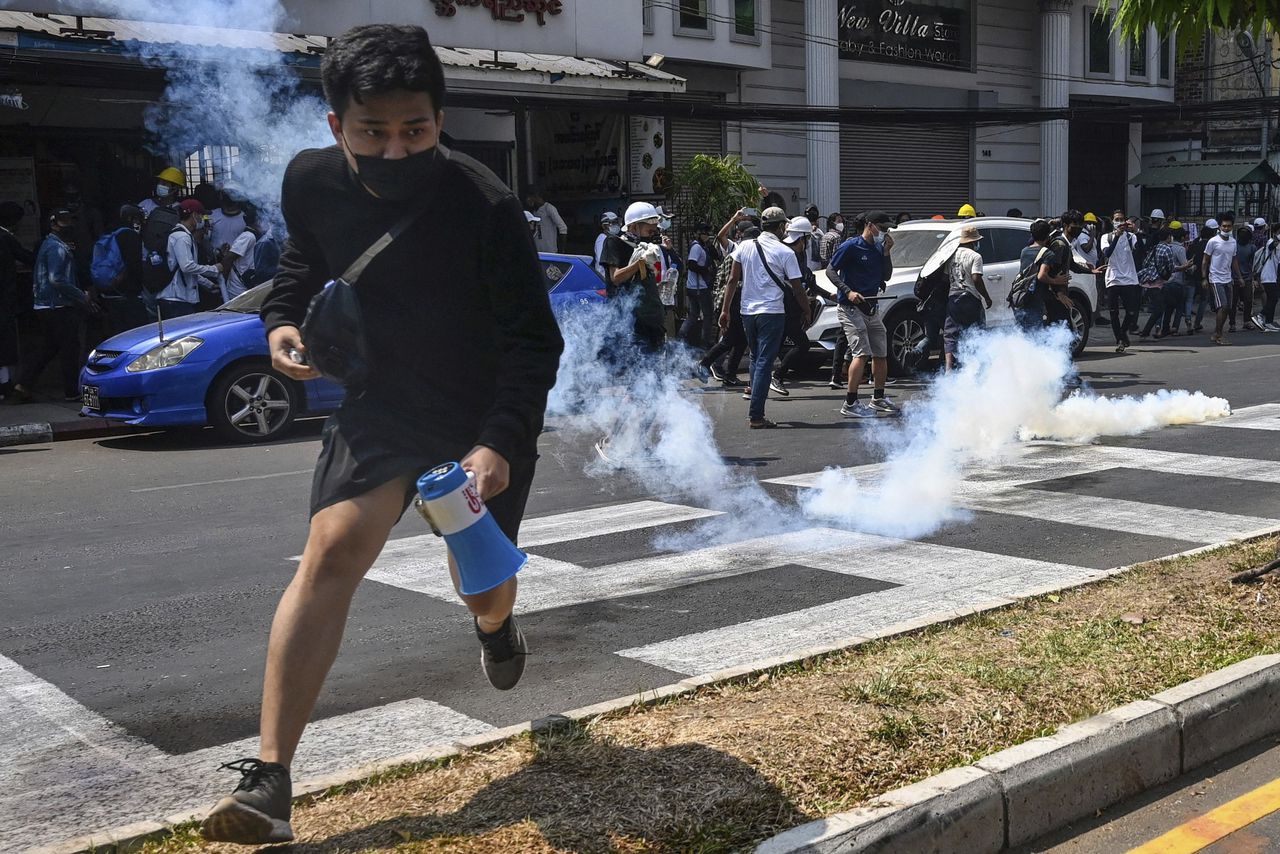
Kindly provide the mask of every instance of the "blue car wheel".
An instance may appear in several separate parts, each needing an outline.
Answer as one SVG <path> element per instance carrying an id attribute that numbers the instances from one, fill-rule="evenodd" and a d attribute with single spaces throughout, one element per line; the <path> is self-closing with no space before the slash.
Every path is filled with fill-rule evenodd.
<path id="1" fill-rule="evenodd" d="M 210 394 L 207 405 L 209 421 L 223 438 L 240 444 L 267 441 L 285 434 L 293 424 L 298 410 L 298 396 L 293 382 L 265 364 L 249 362 L 235 366 L 219 377 Z"/>

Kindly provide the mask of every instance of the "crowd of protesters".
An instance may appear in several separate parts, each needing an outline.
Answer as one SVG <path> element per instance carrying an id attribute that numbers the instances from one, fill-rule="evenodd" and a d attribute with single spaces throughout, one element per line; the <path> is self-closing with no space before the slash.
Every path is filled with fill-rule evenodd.
<path id="1" fill-rule="evenodd" d="M 31 402 L 43 372 L 56 361 L 61 394 L 66 401 L 79 400 L 78 374 L 88 352 L 101 341 L 135 327 L 215 307 L 274 276 L 283 239 L 272 226 L 272 218 L 233 193 L 203 183 L 187 194 L 185 173 L 173 166 L 158 173 L 154 187 L 146 198 L 120 206 L 115 222 L 104 224 L 97 212 L 80 202 L 78 190 L 69 186 L 64 194 L 68 201 L 47 215 L 45 235 L 35 247 L 24 246 L 15 234 L 26 212 L 21 204 L 0 200 L 0 398 L 10 403 Z"/>

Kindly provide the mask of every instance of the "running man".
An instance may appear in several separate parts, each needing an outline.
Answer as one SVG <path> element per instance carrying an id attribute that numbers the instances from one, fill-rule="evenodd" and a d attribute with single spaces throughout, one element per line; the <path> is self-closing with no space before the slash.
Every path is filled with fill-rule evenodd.
<path id="1" fill-rule="evenodd" d="M 228 765 L 243 775 L 234 792 L 216 805 L 201 827 L 205 839 L 250 844 L 290 841 L 290 765 L 327 673 L 337 655 L 353 594 L 412 498 L 418 476 L 439 463 L 461 459 L 501 529 L 515 541 L 534 472 L 537 440 L 563 345 L 519 201 L 487 168 L 440 145 L 446 78 L 425 30 L 416 26 L 369 25 L 354 28 L 329 45 L 321 72 L 335 146 L 298 153 L 283 179 L 282 208 L 289 234 L 273 289 L 262 310 L 274 369 L 301 381 L 318 375 L 290 358 L 291 349 L 307 355 L 300 329 L 311 298 L 392 228 L 412 216 L 410 227 L 371 261 L 356 287 L 370 353 L 369 379 L 359 388 L 349 388 L 343 405 L 327 422 L 312 488 L 310 533 L 300 565 L 278 606 L 270 633 L 261 714 L 260 754 Z M 514 617 L 516 578 L 482 595 L 461 597 L 474 616 L 484 673 L 495 689 L 511 689 L 521 677 L 527 648 Z"/>

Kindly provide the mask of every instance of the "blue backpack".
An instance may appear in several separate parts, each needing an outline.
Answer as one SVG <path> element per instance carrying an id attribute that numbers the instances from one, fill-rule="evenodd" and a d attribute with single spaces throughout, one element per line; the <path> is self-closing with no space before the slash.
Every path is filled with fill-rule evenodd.
<path id="1" fill-rule="evenodd" d="M 125 262 L 117 240 L 119 234 L 131 230 L 127 227 L 123 227 L 103 235 L 94 243 L 90 268 L 91 279 L 97 290 L 118 293 L 118 283 L 125 270 Z"/>

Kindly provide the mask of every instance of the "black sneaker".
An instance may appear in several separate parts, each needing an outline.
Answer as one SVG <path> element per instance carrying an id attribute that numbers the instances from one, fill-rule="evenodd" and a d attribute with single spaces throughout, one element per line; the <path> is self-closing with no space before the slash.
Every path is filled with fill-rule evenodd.
<path id="1" fill-rule="evenodd" d="M 288 842 L 294 839 L 290 824 L 291 802 L 291 783 L 288 769 L 277 763 L 266 763 L 254 758 L 245 758 L 219 767 L 242 773 L 242 779 L 231 795 L 219 801 L 202 823 L 200 833 L 206 841 L 245 844 L 260 844 Z"/>
<path id="2" fill-rule="evenodd" d="M 707 365 L 710 376 L 715 380 L 722 383 L 725 381 L 725 377 L 721 369 L 717 365 L 713 364 L 708 366 Z"/>
<path id="3" fill-rule="evenodd" d="M 789 392 L 783 380 L 775 374 L 771 376 L 770 387 L 773 391 L 782 396 L 789 396 Z"/>
<path id="4" fill-rule="evenodd" d="M 514 615 L 510 615 L 498 631 L 491 634 L 482 632 L 476 622 L 476 632 L 482 646 L 481 663 L 486 676 L 493 687 L 499 690 L 509 690 L 517 684 L 523 673 L 528 649 L 524 638 L 515 620 Z"/>

